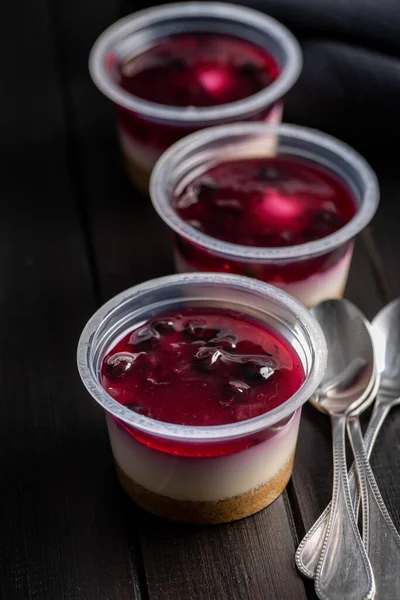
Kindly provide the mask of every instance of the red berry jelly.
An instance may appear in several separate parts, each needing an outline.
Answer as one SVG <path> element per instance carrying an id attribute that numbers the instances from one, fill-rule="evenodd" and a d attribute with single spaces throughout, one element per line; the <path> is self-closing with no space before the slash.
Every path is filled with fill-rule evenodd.
<path id="1" fill-rule="evenodd" d="M 156 42 L 153 46 L 134 56 L 128 55 L 119 61 L 111 54 L 110 67 L 117 82 L 125 92 L 143 100 L 169 107 L 182 107 L 182 116 L 186 108 L 204 108 L 234 103 L 253 95 L 271 84 L 279 76 L 279 68 L 273 57 L 264 49 L 245 40 L 226 35 L 194 32 L 174 35 Z M 172 121 L 152 120 L 116 104 L 117 116 L 121 140 L 130 175 L 136 184 L 146 189 L 152 167 L 164 150 L 183 137 L 207 125 L 218 124 L 214 119 L 211 123 L 185 124 L 184 119 Z M 272 106 L 267 106 L 261 112 L 248 116 L 250 120 L 275 120 L 280 118 L 280 107 L 274 110 Z"/>
<path id="2" fill-rule="evenodd" d="M 258 416 L 282 404 L 298 390 L 304 380 L 305 376 L 301 361 L 291 346 L 278 334 L 258 322 L 231 311 L 219 310 L 187 309 L 180 312 L 158 316 L 124 336 L 104 358 L 101 371 L 102 383 L 107 392 L 119 402 L 138 413 L 164 422 L 196 426 L 208 426 L 234 423 Z"/>
<path id="3" fill-rule="evenodd" d="M 351 193 L 342 182 L 327 171 L 310 163 L 286 157 L 245 159 L 221 163 L 195 178 L 178 194 L 174 195 L 171 201 L 178 214 L 194 228 L 212 237 L 231 243 L 261 248 L 294 246 L 323 238 L 337 231 L 352 219 L 356 212 L 356 205 Z M 347 244 L 332 251 L 309 259 L 281 262 L 252 264 L 221 258 L 183 239 L 177 238 L 178 250 L 183 260 L 195 270 L 218 271 L 229 271 L 253 276 L 272 283 L 293 282 L 301 281 L 316 273 L 330 269 L 345 255 L 348 249 Z"/>
<path id="4" fill-rule="evenodd" d="M 352 196 L 344 185 L 327 172 L 306 163 L 283 158 L 240 160 L 220 164 L 191 181 L 181 193 L 172 200 L 179 215 L 193 227 L 213 237 L 224 241 L 248 246 L 265 247 L 291 246 L 320 239 L 340 229 L 355 215 L 355 205 Z"/>
<path id="5" fill-rule="evenodd" d="M 147 101 L 171 106 L 190 107 L 207 107 L 239 101 L 260 91 L 277 78 L 279 71 L 275 60 L 263 49 L 247 41 L 224 35 L 205 33 L 191 33 L 172 36 L 159 42 L 144 52 L 131 58 L 127 58 L 119 64 L 119 83 L 124 90 Z"/>

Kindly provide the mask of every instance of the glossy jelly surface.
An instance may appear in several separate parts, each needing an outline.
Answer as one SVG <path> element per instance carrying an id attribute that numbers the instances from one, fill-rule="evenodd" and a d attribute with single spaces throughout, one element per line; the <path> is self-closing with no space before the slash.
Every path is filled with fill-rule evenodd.
<path id="1" fill-rule="evenodd" d="M 354 199 L 343 183 L 328 172 L 305 162 L 279 157 L 280 158 L 239 160 L 219 164 L 205 173 L 195 178 L 181 191 L 171 199 L 178 214 L 194 228 L 210 236 L 224 241 L 247 246 L 262 247 L 280 247 L 297 245 L 320 239 L 335 232 L 352 219 L 356 211 Z"/>
<path id="2" fill-rule="evenodd" d="M 235 423 L 258 416 L 282 404 L 296 392 L 304 381 L 304 371 L 300 360 L 293 348 L 279 334 L 260 323 L 235 312 L 222 310 L 186 309 L 181 312 L 161 315 L 125 335 L 104 358 L 101 371 L 102 385 L 116 400 L 134 411 L 157 420 L 184 425 L 206 426 Z"/>
<path id="3" fill-rule="evenodd" d="M 279 74 L 278 66 L 272 56 L 263 49 L 252 43 L 226 35 L 196 32 L 176 35 L 159 41 L 153 46 L 143 52 L 119 62 L 117 71 L 118 83 L 124 90 L 147 101 L 172 106 L 191 107 L 209 107 L 239 101 L 262 90 L 275 80 Z"/>

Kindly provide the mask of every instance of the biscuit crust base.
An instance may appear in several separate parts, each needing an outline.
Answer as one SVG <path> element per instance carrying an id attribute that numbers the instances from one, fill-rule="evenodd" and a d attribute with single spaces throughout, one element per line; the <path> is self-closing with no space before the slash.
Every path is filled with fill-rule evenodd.
<path id="1" fill-rule="evenodd" d="M 117 476 L 122 487 L 134 502 L 151 513 L 169 520 L 193 524 L 214 524 L 230 522 L 255 514 L 273 502 L 282 492 L 290 479 L 292 472 L 294 457 L 294 453 L 286 464 L 273 478 L 249 491 L 230 498 L 217 501 L 200 501 L 178 500 L 152 492 L 131 480 L 121 468 L 116 464 Z"/>

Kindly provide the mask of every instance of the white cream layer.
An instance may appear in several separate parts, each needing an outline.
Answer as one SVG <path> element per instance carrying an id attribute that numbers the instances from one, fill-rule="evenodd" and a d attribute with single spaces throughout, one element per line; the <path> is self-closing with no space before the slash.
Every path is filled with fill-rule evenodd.
<path id="1" fill-rule="evenodd" d="M 274 285 L 285 291 L 300 301 L 309 308 L 314 306 L 321 301 L 330 298 L 339 298 L 343 296 L 344 290 L 347 282 L 349 270 L 351 262 L 353 247 L 351 246 L 343 258 L 330 269 L 322 272 L 314 274 L 303 280 L 289 283 L 271 282 Z M 193 272 L 197 270 L 190 262 L 185 259 L 179 251 L 175 247 L 174 252 L 174 260 L 176 269 L 178 273 Z"/>
<path id="2" fill-rule="evenodd" d="M 341 260 L 329 270 L 312 275 L 303 281 L 287 283 L 275 283 L 273 284 L 282 289 L 296 298 L 309 308 L 328 298 L 342 298 L 347 281 L 352 255 L 352 247 Z"/>
<path id="3" fill-rule="evenodd" d="M 218 501 L 247 492 L 267 482 L 283 468 L 290 459 L 295 449 L 296 445 L 301 409 L 299 409 L 289 422 L 270 439 L 237 453 L 226 456 L 207 458 L 196 458 L 175 456 L 152 449 L 138 442 L 117 424 L 113 418 L 107 415 L 107 423 L 113 454 L 117 464 L 132 481 L 155 493 L 178 500 L 207 501 Z"/>
<path id="4" fill-rule="evenodd" d="M 148 145 L 138 142 L 134 137 L 127 133 L 125 129 L 118 127 L 118 133 L 121 146 L 124 154 L 127 160 L 136 166 L 150 174 L 156 162 L 163 152 L 162 150 L 151 149 Z M 279 124 L 282 120 L 282 114 L 283 106 L 282 102 L 277 102 L 270 111 L 264 121 L 269 124 Z M 276 146 L 276 141 L 275 137 L 272 143 L 274 149 Z M 270 154 L 274 155 L 276 151 L 271 151 Z"/>

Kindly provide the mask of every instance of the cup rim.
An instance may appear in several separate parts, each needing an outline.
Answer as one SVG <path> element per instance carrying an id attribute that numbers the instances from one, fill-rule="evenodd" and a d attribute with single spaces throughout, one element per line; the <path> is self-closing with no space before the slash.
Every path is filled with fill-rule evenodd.
<path id="1" fill-rule="evenodd" d="M 263 430 L 292 414 L 310 398 L 319 384 L 325 370 L 327 359 L 327 349 L 324 335 L 318 321 L 300 302 L 278 288 L 257 280 L 238 275 L 215 273 L 193 273 L 185 274 L 171 275 L 151 280 L 130 288 L 112 298 L 94 313 L 85 326 L 80 337 L 77 350 L 77 363 L 80 376 L 85 386 L 94 399 L 110 414 L 128 424 L 146 433 L 174 440 L 203 442 L 218 441 L 237 438 Z M 234 285 L 236 289 L 261 293 L 268 299 L 282 304 L 295 318 L 297 324 L 301 324 L 304 334 L 308 340 L 311 353 L 310 368 L 305 380 L 300 388 L 282 404 L 272 410 L 257 417 L 233 424 L 210 426 L 187 426 L 160 421 L 135 413 L 119 403 L 107 393 L 100 383 L 93 366 L 93 339 L 103 321 L 129 300 L 158 289 L 162 286 L 172 286 L 178 283 L 189 285 L 194 283 Z"/>
<path id="2" fill-rule="evenodd" d="M 248 115 L 255 114 L 272 105 L 284 95 L 293 85 L 299 76 L 302 66 L 302 54 L 298 42 L 288 29 L 271 17 L 253 9 L 222 2 L 180 2 L 144 9 L 120 19 L 104 31 L 95 42 L 89 55 L 89 71 L 96 86 L 111 100 L 121 106 L 135 112 L 144 117 L 157 120 L 178 122 L 184 126 L 199 126 L 205 123 L 244 118 Z M 191 107 L 185 108 L 159 104 L 142 99 L 127 92 L 111 79 L 105 67 L 105 57 L 110 47 L 120 38 L 144 27 L 150 27 L 164 20 L 182 16 L 193 17 L 200 16 L 224 18 L 234 22 L 244 23 L 259 30 L 280 44 L 286 56 L 286 62 L 276 80 L 262 90 L 242 100 L 213 107 Z"/>
<path id="3" fill-rule="evenodd" d="M 173 231 L 192 243 L 220 256 L 247 261 L 267 262 L 271 260 L 282 260 L 304 258 L 329 252 L 352 239 L 368 224 L 376 212 L 379 201 L 379 187 L 376 175 L 365 159 L 348 145 L 332 136 L 314 129 L 290 124 L 275 125 L 257 122 L 222 125 L 195 132 L 178 141 L 165 151 L 156 163 L 150 178 L 150 195 L 154 208 L 162 219 Z M 182 164 L 188 154 L 197 150 L 207 143 L 220 140 L 229 135 L 245 136 L 260 134 L 278 136 L 282 135 L 292 139 L 317 146 L 341 158 L 359 174 L 365 186 L 365 190 L 361 205 L 352 219 L 338 231 L 317 240 L 287 247 L 252 247 L 223 241 L 196 230 L 179 216 L 170 203 L 168 180 L 175 166 Z"/>

